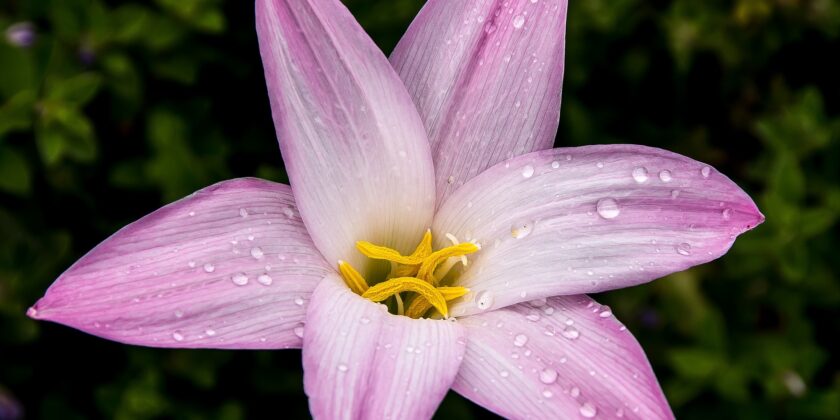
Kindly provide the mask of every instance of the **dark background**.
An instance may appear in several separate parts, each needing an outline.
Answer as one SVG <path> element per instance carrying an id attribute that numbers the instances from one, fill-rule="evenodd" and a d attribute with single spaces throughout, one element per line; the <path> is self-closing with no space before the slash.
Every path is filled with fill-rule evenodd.
<path id="1" fill-rule="evenodd" d="M 112 343 L 54 324 L 33 322 L 23 314 L 65 268 L 116 229 L 167 203 L 219 180 L 250 175 L 287 182 L 275 138 L 257 45 L 252 1 L 166 0 L 123 2 L 107 0 L 3 0 L 0 4 L 0 31 L 18 22 L 30 21 L 36 37 L 29 46 L 0 39 L 0 417 L 55 418 L 295 418 L 308 416 L 298 351 L 182 351 L 138 348 Z M 768 220 L 757 229 L 744 235 L 725 258 L 652 283 L 596 296 L 632 329 L 646 350 L 677 416 L 684 419 L 733 418 L 840 418 L 840 280 L 838 216 L 840 212 L 840 2 L 833 0 L 570 0 L 566 70 L 558 145 L 633 143 L 663 147 L 715 165 L 753 196 Z M 346 3 L 380 46 L 389 53 L 421 5 L 421 0 L 350 0 Z M 481 418 L 490 414 L 452 393 L 438 412 L 439 418 Z"/>

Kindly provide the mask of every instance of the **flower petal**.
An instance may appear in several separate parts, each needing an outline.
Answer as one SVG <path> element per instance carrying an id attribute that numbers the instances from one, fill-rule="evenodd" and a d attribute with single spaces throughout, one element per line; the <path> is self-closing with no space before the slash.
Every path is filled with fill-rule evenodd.
<path id="1" fill-rule="evenodd" d="M 385 306 L 371 302 L 351 292 L 336 275 L 330 274 L 315 289 L 307 314 L 303 348 L 304 380 L 305 390 L 310 400 L 310 410 L 315 418 L 338 419 L 372 418 L 417 419 L 430 418 L 450 387 L 463 357 L 464 347 L 463 329 L 460 325 L 442 320 L 416 319 L 388 314 Z"/>
<path id="2" fill-rule="evenodd" d="M 156 211 L 122 229 L 96 247 L 62 274 L 28 313 L 33 318 L 58 322 L 100 337 L 129 344 L 159 347 L 208 348 L 280 348 L 299 347 L 302 341 L 293 331 L 305 317 L 305 303 L 318 281 L 331 270 L 312 243 L 298 214 L 289 186 L 256 179 L 236 179 L 215 184 Z"/>
<path id="3" fill-rule="evenodd" d="M 471 178 L 497 163 L 524 153 L 550 148 L 554 142 L 559 116 L 563 72 L 567 0 L 540 1 L 516 0 L 503 2 L 488 0 L 454 2 L 450 0 L 429 0 L 420 12 L 394 51 L 390 58 L 413 98 L 429 133 L 436 173 L 438 206 L 455 190 Z"/>
<path id="4" fill-rule="evenodd" d="M 671 419 L 673 415 L 642 349 L 632 335 L 611 314 L 608 307 L 599 305 L 585 295 L 552 298 L 528 304 L 521 304 L 461 319 L 460 323 L 467 329 L 467 350 L 453 389 L 475 402 L 505 417 L 544 419 L 580 418 Z"/>
<path id="5" fill-rule="evenodd" d="M 256 10 L 259 41 L 278 138 L 297 203 L 314 242 L 328 261 L 346 260 L 364 274 L 369 261 L 355 250 L 355 241 L 364 240 L 408 253 L 412 250 L 430 224 L 434 203 L 433 165 L 423 125 L 404 86 L 382 53 L 338 0 L 258 0 Z"/>
<path id="6" fill-rule="evenodd" d="M 462 240 L 475 240 L 483 245 L 457 283 L 475 292 L 467 295 L 450 312 L 457 316 L 542 297 L 587 293 L 631 286 L 719 258 L 728 250 L 738 235 L 760 224 L 764 218 L 748 195 L 725 176 L 704 164 L 664 150 L 632 145 L 612 145 L 549 150 L 521 156 L 490 169 L 456 192 L 439 210 L 433 229 L 438 237 L 443 233 L 451 233 Z"/>

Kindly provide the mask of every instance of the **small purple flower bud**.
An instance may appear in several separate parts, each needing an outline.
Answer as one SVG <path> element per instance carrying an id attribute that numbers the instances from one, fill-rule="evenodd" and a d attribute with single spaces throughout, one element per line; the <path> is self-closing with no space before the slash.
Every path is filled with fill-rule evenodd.
<path id="1" fill-rule="evenodd" d="M 34 25 L 29 22 L 20 22 L 10 25 L 5 32 L 6 38 L 8 43 L 16 47 L 23 48 L 27 48 L 34 44 L 37 37 Z"/>

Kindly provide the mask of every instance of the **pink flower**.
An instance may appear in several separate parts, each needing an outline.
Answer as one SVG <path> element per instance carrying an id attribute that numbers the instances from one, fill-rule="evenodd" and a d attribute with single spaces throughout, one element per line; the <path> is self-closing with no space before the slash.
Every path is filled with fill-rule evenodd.
<path id="1" fill-rule="evenodd" d="M 747 194 L 711 166 L 662 150 L 628 144 L 551 149 L 559 116 L 565 33 L 566 0 L 459 1 L 429 0 L 392 55 L 390 64 L 338 0 L 257 0 L 257 28 L 277 133 L 292 187 L 255 179 L 238 179 L 216 184 L 148 215 L 111 236 L 62 274 L 29 313 L 32 318 L 56 321 L 110 340 L 155 347 L 255 349 L 302 348 L 305 388 L 315 418 L 430 418 L 449 388 L 503 416 L 521 418 L 619 417 L 649 419 L 673 416 L 641 347 L 609 311 L 583 294 L 635 285 L 721 257 L 739 235 L 765 219 Z"/>

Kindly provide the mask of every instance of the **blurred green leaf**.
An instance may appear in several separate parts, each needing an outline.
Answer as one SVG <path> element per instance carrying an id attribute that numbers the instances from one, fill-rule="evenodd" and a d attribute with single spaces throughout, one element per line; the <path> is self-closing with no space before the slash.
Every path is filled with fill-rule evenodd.
<path id="1" fill-rule="evenodd" d="M 99 89 L 102 83 L 102 77 L 98 74 L 89 72 L 79 74 L 70 78 L 53 82 L 50 87 L 47 97 L 50 100 L 60 101 L 69 106 L 82 106 L 92 99 Z"/>
<path id="2" fill-rule="evenodd" d="M 34 92 L 27 90 L 23 90 L 14 96 L 7 102 L 0 107 L 0 140 L 6 133 L 17 130 L 25 130 L 30 128 L 33 122 L 36 97 Z"/>
<path id="3" fill-rule="evenodd" d="M 12 148 L 7 146 L 0 145 L 0 190 L 16 194 L 29 194 L 31 187 L 31 169 L 24 155 Z"/>

